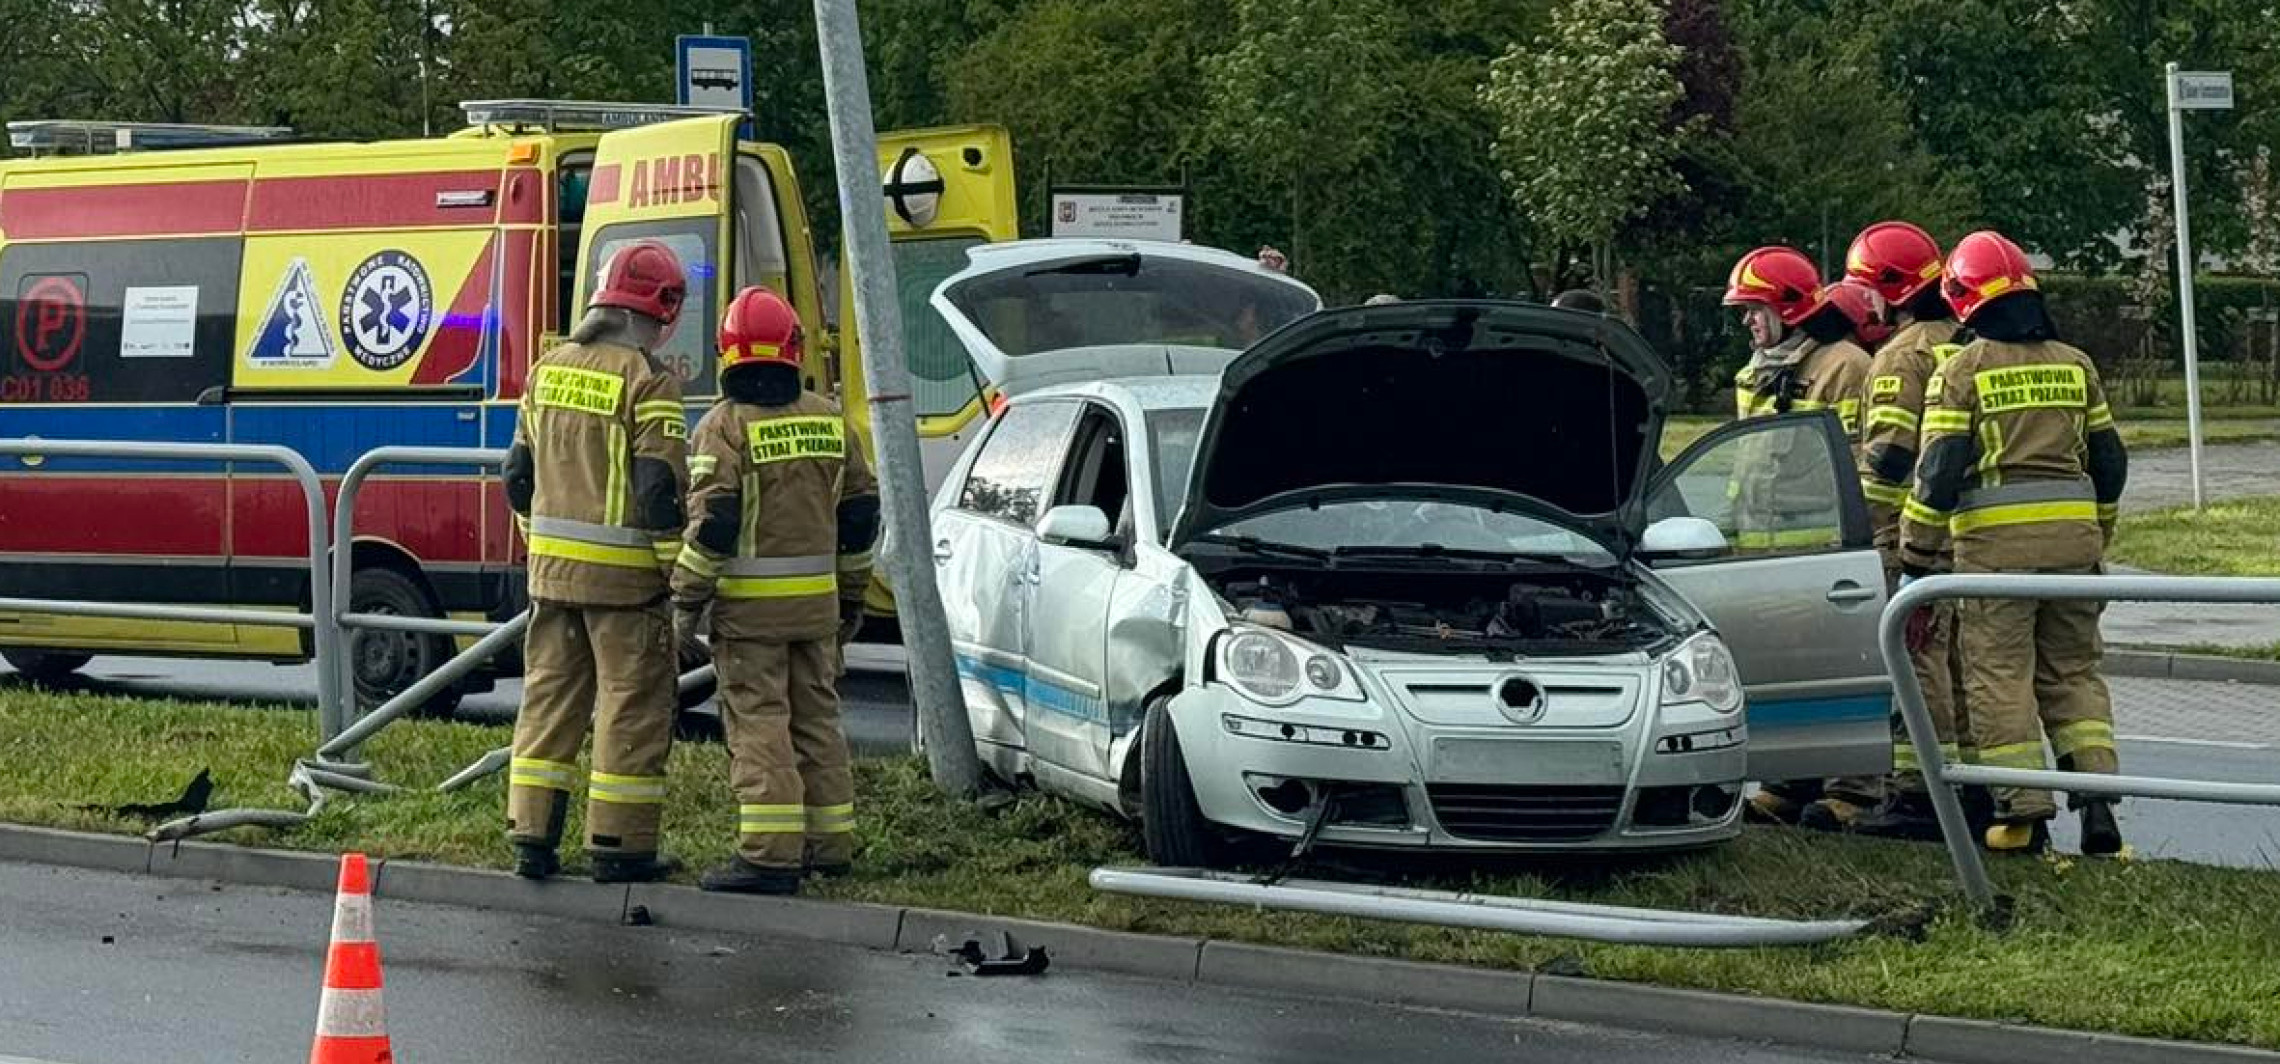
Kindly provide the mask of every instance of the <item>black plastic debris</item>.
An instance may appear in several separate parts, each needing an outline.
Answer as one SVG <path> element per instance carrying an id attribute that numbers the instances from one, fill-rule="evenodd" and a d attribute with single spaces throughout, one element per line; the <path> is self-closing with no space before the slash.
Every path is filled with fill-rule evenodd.
<path id="1" fill-rule="evenodd" d="M 957 960 L 966 971 L 976 976 L 1032 976 L 1044 973 L 1051 962 L 1043 946 L 1022 947 L 1007 933 L 1000 931 L 981 938 L 967 938 L 953 945 L 947 936 L 938 936 L 933 943 L 933 952 Z"/>

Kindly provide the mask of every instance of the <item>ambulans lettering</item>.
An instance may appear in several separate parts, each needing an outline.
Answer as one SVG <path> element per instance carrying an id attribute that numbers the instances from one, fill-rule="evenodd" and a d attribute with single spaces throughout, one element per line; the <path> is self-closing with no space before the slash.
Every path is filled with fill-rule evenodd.
<path id="1" fill-rule="evenodd" d="M 434 300 L 427 272 L 415 257 L 398 250 L 384 250 L 368 258 L 352 273 L 340 303 L 339 320 L 341 335 L 353 359 L 370 370 L 384 372 L 394 370 L 414 358 L 434 323 Z"/>
<path id="2" fill-rule="evenodd" d="M 747 427 L 750 461 L 761 464 L 806 458 L 841 459 L 846 455 L 843 422 L 836 417 L 791 417 L 754 422 Z"/>
<path id="3" fill-rule="evenodd" d="M 2082 409 L 2088 405 L 2087 378 L 2083 367 L 2063 364 L 2042 364 L 2008 367 L 1979 371 L 1974 378 L 1981 411 L 1987 415 L 2023 409 L 2050 408 Z"/>
<path id="4" fill-rule="evenodd" d="M 720 170 L 719 155 L 688 154 L 637 160 L 630 164 L 632 175 L 628 206 L 637 210 L 647 208 L 708 201 L 718 199 Z"/>
<path id="5" fill-rule="evenodd" d="M 614 416 L 619 408 L 624 384 L 622 378 L 609 373 L 563 366 L 541 366 L 535 375 L 534 392 L 537 405 L 605 417 Z"/>
<path id="6" fill-rule="evenodd" d="M 306 258 L 293 257 L 271 297 L 245 357 L 251 365 L 266 369 L 322 369 L 334 364 L 338 350 L 330 329 L 319 313 L 320 300 L 312 269 Z"/>

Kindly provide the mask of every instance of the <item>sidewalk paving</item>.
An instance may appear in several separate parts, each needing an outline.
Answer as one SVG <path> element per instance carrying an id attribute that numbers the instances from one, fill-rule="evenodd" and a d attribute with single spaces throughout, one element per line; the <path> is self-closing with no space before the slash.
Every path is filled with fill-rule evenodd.
<path id="1" fill-rule="evenodd" d="M 2280 606 L 2117 602 L 2108 607 L 2101 627 L 2108 643 L 2118 646 L 2179 647 L 2198 645 L 2249 647 L 2280 645 Z M 2280 493 L 2280 441 L 2210 445 L 2203 449 L 2204 495 L 2210 501 Z M 2189 452 L 2183 447 L 2132 453 L 2128 484 L 2122 501 L 2126 512 L 2190 504 L 2191 496 Z"/>
<path id="2" fill-rule="evenodd" d="M 2116 733 L 2122 738 L 2184 741 L 2280 751 L 2280 687 L 2252 684 L 2108 676 L 2108 684 L 2113 698 Z"/>

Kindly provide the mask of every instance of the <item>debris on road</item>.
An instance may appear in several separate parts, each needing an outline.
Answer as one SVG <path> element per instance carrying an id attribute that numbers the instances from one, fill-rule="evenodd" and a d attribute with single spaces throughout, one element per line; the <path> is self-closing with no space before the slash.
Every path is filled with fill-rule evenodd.
<path id="1" fill-rule="evenodd" d="M 1046 971 L 1051 961 L 1043 946 L 1022 947 L 1007 933 L 1000 931 L 987 936 L 996 948 L 994 957 L 985 949 L 984 939 L 971 937 L 953 945 L 948 936 L 936 936 L 932 949 L 935 954 L 952 958 L 960 962 L 968 973 L 978 976 L 1038 975 Z"/>

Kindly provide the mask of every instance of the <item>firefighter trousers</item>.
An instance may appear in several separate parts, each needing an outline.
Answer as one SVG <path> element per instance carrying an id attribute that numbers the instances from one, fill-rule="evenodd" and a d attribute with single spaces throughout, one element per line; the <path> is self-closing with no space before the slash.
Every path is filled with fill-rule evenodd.
<path id="1" fill-rule="evenodd" d="M 847 744 L 840 725 L 837 683 L 841 650 L 833 639 L 787 643 L 715 638 L 714 649 L 725 738 L 731 755 L 731 780 L 739 805 L 739 856 L 753 865 L 784 870 L 849 864 L 853 857 L 854 791 Z"/>
<path id="2" fill-rule="evenodd" d="M 1943 758 L 1950 763 L 1977 763 L 1977 747 L 1971 736 L 1962 688 L 1962 668 L 1957 653 L 1957 602 L 1942 599 L 1924 608 L 1930 611 L 1930 626 L 1924 647 L 1911 653 L 1911 664 L 1919 683 Z M 1919 759 L 1897 709 L 1892 717 L 1894 773 L 1891 786 L 1901 795 L 1918 798 L 1928 793 Z"/>
<path id="3" fill-rule="evenodd" d="M 2100 603 L 2087 601 L 1970 599 L 1957 601 L 1957 658 L 1962 664 L 1966 712 L 1980 762 L 1994 767 L 2045 769 L 2045 739 L 2063 771 L 2109 774 L 2119 773 L 2109 693 L 2101 672 Z M 2007 820 L 2051 819 L 2057 812 L 2050 792 L 2019 788 L 1994 788 L 1998 816 Z M 2054 571 L 2075 574 L 2096 573 L 2095 567 Z"/>
<path id="4" fill-rule="evenodd" d="M 669 609 L 662 600 L 652 607 L 586 607 L 534 602 L 525 645 L 525 697 L 516 722 L 508 804 L 509 832 L 512 842 L 559 845 L 568 799 L 578 779 L 577 758 L 590 726 L 594 734 L 586 820 L 586 848 L 603 856 L 636 857 L 657 853 L 666 788 L 666 769 L 677 703 L 677 665 Z"/>

